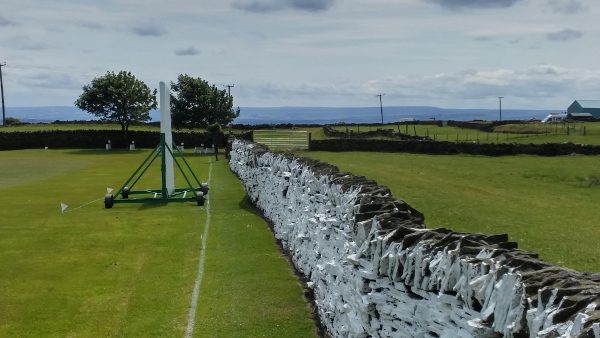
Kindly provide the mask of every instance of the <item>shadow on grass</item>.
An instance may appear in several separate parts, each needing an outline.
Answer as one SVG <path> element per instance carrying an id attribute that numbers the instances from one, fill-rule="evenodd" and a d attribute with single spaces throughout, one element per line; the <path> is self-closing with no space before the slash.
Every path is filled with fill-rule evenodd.
<path id="1" fill-rule="evenodd" d="M 254 206 L 249 196 L 246 194 L 243 198 L 239 203 L 239 205 L 240 209 L 251 212 L 252 213 L 261 217 L 262 217 L 262 214 L 259 209 Z"/>
<path id="2" fill-rule="evenodd" d="M 175 202 L 171 202 L 157 201 L 155 202 L 149 202 L 129 203 L 125 203 L 116 205 L 115 207 L 122 208 L 129 208 L 132 210 L 136 210 L 140 211 L 147 210 L 158 209 L 156 208 L 166 207 L 170 204 L 175 204 L 177 205 L 182 204 L 186 206 L 198 208 L 198 207 L 195 201 Z"/>
<path id="3" fill-rule="evenodd" d="M 115 149 L 108 151 L 101 149 L 76 149 L 70 150 L 65 152 L 65 154 L 74 155 L 89 155 L 118 156 L 122 156 L 138 154 L 148 154 L 155 149 L 153 148 L 139 148 L 133 151 L 126 149 Z M 205 158 L 209 161 L 214 160 L 214 154 L 204 154 L 189 152 L 187 152 L 182 155 L 180 153 L 176 153 L 173 155 L 177 158 L 183 157 L 187 158 Z"/>
<path id="4" fill-rule="evenodd" d="M 155 201 L 151 202 L 140 202 L 141 205 L 138 208 L 138 210 L 145 210 L 157 208 L 166 206 L 170 203 L 162 201 L 158 201 L 154 202 Z"/>

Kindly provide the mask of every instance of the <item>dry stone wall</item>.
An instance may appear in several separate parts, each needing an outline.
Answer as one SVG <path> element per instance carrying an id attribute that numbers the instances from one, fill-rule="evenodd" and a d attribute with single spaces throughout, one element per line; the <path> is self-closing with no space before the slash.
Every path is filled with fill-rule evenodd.
<path id="1" fill-rule="evenodd" d="M 600 275 L 581 273 L 554 266 L 539 260 L 535 254 L 519 250 L 516 243 L 509 241 L 506 235 L 489 236 L 454 232 L 446 229 L 425 229 L 423 215 L 403 201 L 394 198 L 388 189 L 365 178 L 339 172 L 336 167 L 316 161 L 270 152 L 261 145 L 235 140 L 230 151 L 230 167 L 241 179 L 251 199 L 273 226 L 275 236 L 289 253 L 296 268 L 308 278 L 308 287 L 313 289 L 320 319 L 332 337 L 600 337 Z"/>

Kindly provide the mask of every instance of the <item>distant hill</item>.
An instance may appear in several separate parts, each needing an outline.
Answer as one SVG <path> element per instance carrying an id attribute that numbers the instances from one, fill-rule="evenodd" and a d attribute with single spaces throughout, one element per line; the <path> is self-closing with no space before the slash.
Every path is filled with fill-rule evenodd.
<path id="1" fill-rule="evenodd" d="M 320 124 L 346 122 L 351 123 L 376 123 L 381 121 L 379 107 L 245 107 L 241 107 L 241 115 L 233 122 L 240 124 L 271 124 L 286 123 L 307 124 L 316 123 Z M 412 118 L 419 120 L 498 120 L 498 110 L 480 109 L 453 109 L 423 106 L 402 106 L 400 107 L 384 107 L 383 113 L 385 122 L 395 122 L 403 119 Z M 7 107 L 7 116 L 18 118 L 25 122 L 51 122 L 57 120 L 91 120 L 93 116 L 72 106 L 50 106 L 46 107 Z M 521 110 L 509 109 L 502 112 L 503 120 L 516 119 L 542 119 L 551 112 L 556 112 L 561 110 Z M 154 110 L 150 114 L 153 120 L 158 120 L 160 115 L 158 111 Z"/>
<path id="2" fill-rule="evenodd" d="M 376 123 L 381 121 L 380 107 L 350 107 L 346 108 L 326 107 L 270 107 L 262 108 L 248 107 L 241 109 L 240 117 L 236 119 L 235 123 L 248 124 L 271 123 L 336 123 L 340 122 L 357 123 Z M 410 118 L 417 120 L 489 120 L 497 120 L 499 116 L 498 110 L 474 109 L 451 109 L 422 106 L 404 106 L 400 107 L 383 107 L 384 122 L 394 122 Z M 528 119 L 542 119 L 550 113 L 559 110 L 502 110 L 502 120 L 517 119 L 521 120 Z"/>
<path id="3" fill-rule="evenodd" d="M 40 107 L 7 107 L 6 112 L 6 116 L 15 117 L 24 122 L 51 122 L 57 120 L 91 120 L 91 115 L 73 106 L 44 106 Z"/>

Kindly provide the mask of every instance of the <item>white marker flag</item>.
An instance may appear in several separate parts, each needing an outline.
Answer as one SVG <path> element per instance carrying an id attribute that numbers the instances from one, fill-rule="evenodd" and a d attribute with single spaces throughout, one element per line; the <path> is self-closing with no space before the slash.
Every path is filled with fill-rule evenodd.
<path id="1" fill-rule="evenodd" d="M 61 213 L 64 213 L 65 211 L 68 207 L 69 206 L 62 202 L 60 203 L 61 209 Z"/>
<path id="2" fill-rule="evenodd" d="M 106 188 L 107 194 L 111 194 L 112 193 L 114 189 L 112 188 L 108 187 Z"/>

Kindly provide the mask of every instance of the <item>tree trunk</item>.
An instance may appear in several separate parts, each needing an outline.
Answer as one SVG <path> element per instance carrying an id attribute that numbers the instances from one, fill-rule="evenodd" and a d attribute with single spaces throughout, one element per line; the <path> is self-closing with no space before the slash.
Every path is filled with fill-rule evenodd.
<path id="1" fill-rule="evenodd" d="M 213 143 L 215 154 L 215 161 L 218 161 L 218 141 L 219 141 L 218 137 L 218 133 L 213 133 Z"/>
<path id="2" fill-rule="evenodd" d="M 128 148 L 130 143 L 128 135 L 128 124 L 124 122 L 120 122 L 122 130 L 121 128 L 123 139 L 125 142 L 125 147 Z"/>

